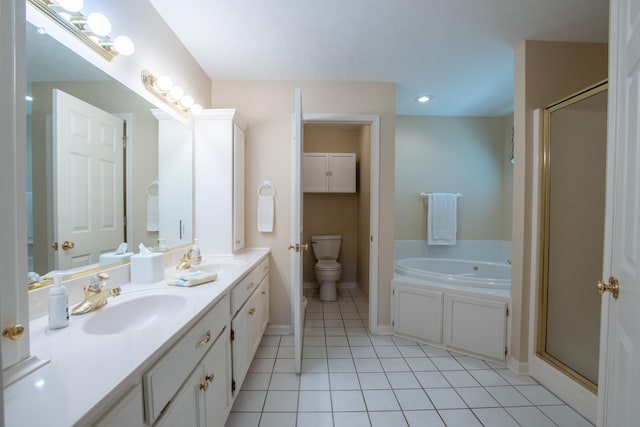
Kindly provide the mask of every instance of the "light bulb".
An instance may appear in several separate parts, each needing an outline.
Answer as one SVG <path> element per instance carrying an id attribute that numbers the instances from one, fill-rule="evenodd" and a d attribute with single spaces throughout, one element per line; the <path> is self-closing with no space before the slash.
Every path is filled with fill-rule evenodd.
<path id="1" fill-rule="evenodd" d="M 160 91 L 164 92 L 168 92 L 172 88 L 173 84 L 172 80 L 167 76 L 162 76 L 158 78 L 157 77 L 156 84 L 157 86 Z"/>
<path id="2" fill-rule="evenodd" d="M 180 101 L 180 104 L 186 109 L 188 109 L 194 105 L 194 100 L 191 96 L 187 95 L 183 97 L 182 97 Z"/>
<path id="3" fill-rule="evenodd" d="M 131 39 L 125 36 L 117 36 L 114 41 L 114 49 L 119 53 L 123 55 L 128 56 L 132 54 L 135 50 L 135 46 Z"/>
<path id="4" fill-rule="evenodd" d="M 169 94 L 173 99 L 177 101 L 181 99 L 184 95 L 184 90 L 178 86 L 174 86 L 170 89 Z"/>
<path id="5" fill-rule="evenodd" d="M 99 12 L 93 12 L 88 15 L 87 24 L 92 32 L 99 36 L 107 36 L 111 31 L 111 24 L 107 17 Z"/>
<path id="6" fill-rule="evenodd" d="M 78 12 L 82 9 L 83 5 L 83 0 L 57 0 L 57 4 L 66 10 L 70 12 Z"/>
<path id="7" fill-rule="evenodd" d="M 202 108 L 199 104 L 195 104 L 191 106 L 190 111 L 194 116 L 200 115 L 201 114 L 203 110 Z"/>
<path id="8" fill-rule="evenodd" d="M 431 97 L 424 95 L 417 98 L 417 101 L 421 103 L 425 103 L 429 101 Z"/>

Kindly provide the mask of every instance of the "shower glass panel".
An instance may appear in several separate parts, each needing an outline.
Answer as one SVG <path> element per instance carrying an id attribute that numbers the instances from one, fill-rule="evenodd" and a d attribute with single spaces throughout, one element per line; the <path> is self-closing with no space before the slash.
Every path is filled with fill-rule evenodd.
<path id="1" fill-rule="evenodd" d="M 604 82 L 545 109 L 545 139 L 543 149 L 542 175 L 541 274 L 537 352 L 539 356 L 594 392 L 597 390 L 600 322 L 600 297 L 596 290 L 596 283 L 602 276 L 604 224 L 607 123 L 607 83 Z"/>

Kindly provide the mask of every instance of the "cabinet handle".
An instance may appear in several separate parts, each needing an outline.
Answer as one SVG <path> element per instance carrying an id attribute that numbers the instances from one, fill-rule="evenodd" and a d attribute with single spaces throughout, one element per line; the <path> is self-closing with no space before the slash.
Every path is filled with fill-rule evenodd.
<path id="1" fill-rule="evenodd" d="M 211 340 L 211 332 L 208 330 L 205 335 L 204 339 L 197 343 L 195 347 L 197 349 L 201 347 L 203 345 L 207 343 Z"/>
<path id="2" fill-rule="evenodd" d="M 254 282 L 251 282 L 251 283 L 247 285 L 247 290 L 251 289 L 255 286 Z"/>
<path id="3" fill-rule="evenodd" d="M 15 326 L 5 328 L 2 332 L 2 336 L 11 340 L 14 341 L 20 340 L 23 337 L 25 330 L 24 326 L 20 324 L 13 325 Z"/>
<path id="4" fill-rule="evenodd" d="M 209 383 L 213 382 L 215 377 L 214 374 L 215 373 L 210 373 L 210 374 L 205 377 L 205 378 Z"/>
<path id="5" fill-rule="evenodd" d="M 253 306 L 249 311 L 249 315 L 254 315 L 254 314 L 256 310 L 255 306 L 254 308 Z"/>
<path id="6" fill-rule="evenodd" d="M 262 291 L 261 293 L 262 295 L 266 295 L 266 291 Z"/>
<path id="7" fill-rule="evenodd" d="M 205 391 L 205 392 L 208 391 L 209 385 L 209 383 L 208 382 L 204 382 L 199 385 L 199 389 Z"/>

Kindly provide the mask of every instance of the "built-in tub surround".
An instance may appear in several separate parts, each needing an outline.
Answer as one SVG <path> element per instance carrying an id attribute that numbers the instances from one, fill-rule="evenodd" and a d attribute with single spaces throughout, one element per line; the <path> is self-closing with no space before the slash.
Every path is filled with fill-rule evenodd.
<path id="1" fill-rule="evenodd" d="M 484 357 L 504 361 L 508 350 L 508 308 L 510 304 L 510 242 L 496 241 L 460 241 L 454 246 L 428 246 L 425 241 L 396 241 L 395 270 L 393 284 L 393 298 L 394 330 L 396 334 Z"/>
<path id="2" fill-rule="evenodd" d="M 31 353 L 37 357 L 50 360 L 48 364 L 4 389 L 5 419 L 7 425 L 36 425 L 63 426 L 92 424 L 135 384 L 140 384 L 141 376 L 205 313 L 228 295 L 230 290 L 244 275 L 268 256 L 268 249 L 241 250 L 232 257 L 204 257 L 204 264 L 209 263 L 219 270 L 218 278 L 215 282 L 189 288 L 167 286 L 166 279 L 152 284 L 126 283 L 127 279 L 119 269 L 129 269 L 127 264 L 110 269 L 111 279 L 122 288 L 121 296 L 111 299 L 105 308 L 80 316 L 72 316 L 68 328 L 51 331 L 47 326 L 47 315 L 36 318 L 30 322 Z M 136 298 L 159 305 L 159 319 L 146 323 L 132 318 L 127 322 L 112 326 L 109 318 L 105 317 L 106 322 L 98 319 L 104 309 L 115 309 L 122 305 L 138 308 Z M 167 256 L 172 262 L 165 272 L 167 278 L 175 274 L 181 252 L 176 251 L 177 257 Z M 86 277 L 68 286 L 73 289 L 89 282 Z M 127 310 L 121 313 L 126 317 L 131 313 Z M 149 315 L 148 310 L 141 310 L 142 314 Z"/>

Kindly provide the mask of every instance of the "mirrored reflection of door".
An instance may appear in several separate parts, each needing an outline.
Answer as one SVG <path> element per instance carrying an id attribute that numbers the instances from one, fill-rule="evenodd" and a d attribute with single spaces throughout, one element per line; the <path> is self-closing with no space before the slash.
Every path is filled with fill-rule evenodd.
<path id="1" fill-rule="evenodd" d="M 123 120 L 59 90 L 53 89 L 53 128 L 55 192 L 54 209 L 54 238 L 57 244 L 55 269 L 63 270 L 97 263 L 101 252 L 113 250 L 124 240 L 124 226 L 122 189 L 123 185 Z"/>
<path id="2" fill-rule="evenodd" d="M 542 260 L 540 305 L 537 350 L 539 356 L 594 392 L 597 388 L 600 327 L 600 298 L 594 286 L 602 276 L 602 258 L 604 231 L 605 183 L 607 128 L 607 85 L 605 83 L 545 109 L 545 140 L 543 156 L 543 179 L 541 239 Z"/>

